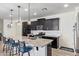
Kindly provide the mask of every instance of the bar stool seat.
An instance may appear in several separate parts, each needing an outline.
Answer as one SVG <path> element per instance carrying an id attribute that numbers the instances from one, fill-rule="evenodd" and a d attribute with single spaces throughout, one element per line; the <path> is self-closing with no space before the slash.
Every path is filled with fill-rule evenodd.
<path id="1" fill-rule="evenodd" d="M 31 46 L 26 46 L 24 41 L 19 43 L 19 49 L 18 47 L 19 53 L 21 52 L 22 53 L 21 55 L 22 57 L 24 53 L 28 53 L 29 57 L 30 55 L 30 51 L 34 48 Z"/>
<path id="2" fill-rule="evenodd" d="M 11 47 L 18 47 L 19 44 L 15 42 L 16 43 L 13 43 Z"/>
<path id="3" fill-rule="evenodd" d="M 29 51 L 33 49 L 32 48 L 31 46 L 27 46 L 27 47 L 20 48 L 20 52 L 24 53 Z"/>

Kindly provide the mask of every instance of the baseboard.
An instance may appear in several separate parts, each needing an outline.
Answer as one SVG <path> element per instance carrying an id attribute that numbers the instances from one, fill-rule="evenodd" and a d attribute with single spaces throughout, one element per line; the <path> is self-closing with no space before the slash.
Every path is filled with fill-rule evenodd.
<path id="1" fill-rule="evenodd" d="M 71 52 L 74 52 L 74 49 L 72 48 L 65 47 L 61 46 L 59 49 Z M 76 51 L 76 53 L 79 53 L 79 48 L 77 48 Z"/>
<path id="2" fill-rule="evenodd" d="M 79 53 L 79 49 L 77 47 L 76 52 Z"/>
<path id="3" fill-rule="evenodd" d="M 74 52 L 73 48 L 70 48 L 61 46 L 60 49 L 63 50 L 71 52 Z"/>

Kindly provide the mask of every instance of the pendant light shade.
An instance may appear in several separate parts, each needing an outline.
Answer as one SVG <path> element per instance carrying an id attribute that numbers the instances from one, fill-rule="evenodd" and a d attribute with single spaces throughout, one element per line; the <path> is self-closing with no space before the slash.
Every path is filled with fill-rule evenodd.
<path id="1" fill-rule="evenodd" d="M 32 24 L 31 23 L 30 16 L 30 3 L 28 3 L 28 25 Z"/>
<path id="2" fill-rule="evenodd" d="M 13 14 L 13 9 L 11 9 L 10 12 L 10 18 L 11 22 L 6 26 L 9 28 L 11 28 L 13 24 L 13 18 L 12 20 Z"/>
<path id="3" fill-rule="evenodd" d="M 13 23 L 13 18 L 12 20 L 13 14 L 13 9 L 9 10 L 11 11 L 11 16 L 10 14 L 11 20 L 10 26 L 11 25 L 12 27 Z"/>
<path id="4" fill-rule="evenodd" d="M 28 21 L 28 25 L 31 25 L 31 21 Z"/>
<path id="5" fill-rule="evenodd" d="M 20 25 L 21 23 L 21 15 L 20 10 L 21 6 L 17 6 L 18 8 L 18 20 L 17 24 Z"/>

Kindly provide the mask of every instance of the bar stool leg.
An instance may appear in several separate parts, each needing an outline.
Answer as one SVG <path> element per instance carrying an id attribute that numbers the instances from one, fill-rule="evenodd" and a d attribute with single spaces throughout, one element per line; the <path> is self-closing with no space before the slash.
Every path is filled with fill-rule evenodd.
<path id="1" fill-rule="evenodd" d="M 12 49 L 12 57 L 14 54 L 14 46 Z"/>
<path id="2" fill-rule="evenodd" d="M 17 47 L 16 49 L 16 55 L 17 53 Z"/>
<path id="3" fill-rule="evenodd" d="M 3 45 L 3 53 L 5 49 L 5 45 Z"/>
<path id="4" fill-rule="evenodd" d="M 28 56 L 30 56 L 30 52 L 28 52 Z"/>
<path id="5" fill-rule="evenodd" d="M 23 53 L 20 55 L 23 56 Z"/>
<path id="6" fill-rule="evenodd" d="M 13 55 L 13 47 L 11 50 L 11 55 Z"/>
<path id="7" fill-rule="evenodd" d="M 7 44 L 6 46 L 6 55 L 7 53 Z"/>
<path id="8" fill-rule="evenodd" d="M 11 47 L 11 56 L 13 56 L 13 47 Z"/>
<path id="9" fill-rule="evenodd" d="M 20 57 L 20 51 L 18 51 L 19 55 Z"/>
<path id="10" fill-rule="evenodd" d="M 11 52 L 12 48 L 10 46 L 10 55 L 11 57 Z"/>

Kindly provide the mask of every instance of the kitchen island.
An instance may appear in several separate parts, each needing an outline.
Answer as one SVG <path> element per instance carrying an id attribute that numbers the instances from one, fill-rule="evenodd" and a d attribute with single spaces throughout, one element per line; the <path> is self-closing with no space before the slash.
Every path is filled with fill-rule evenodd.
<path id="1" fill-rule="evenodd" d="M 23 42 L 24 40 L 26 44 L 29 45 L 33 46 L 33 48 L 31 52 L 30 51 L 31 56 L 51 56 L 52 54 L 52 49 L 50 45 L 53 40 L 48 39 L 38 38 L 34 40 L 35 39 L 28 39 L 27 37 L 23 36 L 22 38 Z M 26 55 L 26 54 L 25 53 L 25 55 Z"/>

